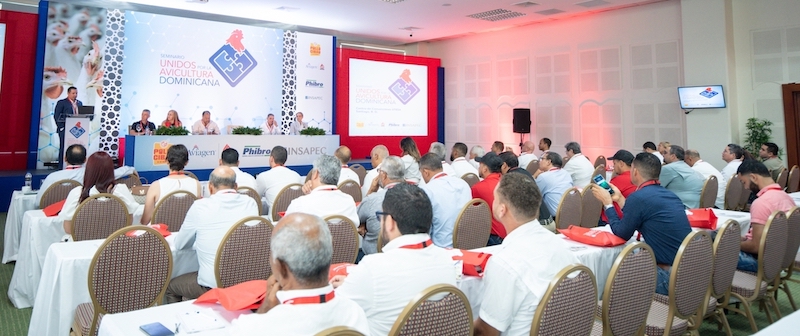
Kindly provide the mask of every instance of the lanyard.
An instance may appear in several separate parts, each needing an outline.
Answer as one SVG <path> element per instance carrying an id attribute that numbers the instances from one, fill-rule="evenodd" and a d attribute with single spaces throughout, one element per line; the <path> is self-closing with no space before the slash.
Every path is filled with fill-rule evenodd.
<path id="1" fill-rule="evenodd" d="M 170 172 L 169 174 L 170 176 L 175 175 L 184 175 L 186 174 L 182 171 L 177 171 L 173 172 Z"/>
<path id="2" fill-rule="evenodd" d="M 429 239 L 426 241 L 415 244 L 401 246 L 398 248 L 405 249 L 422 249 L 429 246 L 433 245 L 433 243 L 431 239 Z"/>
<path id="3" fill-rule="evenodd" d="M 328 302 L 333 299 L 335 295 L 334 291 L 332 291 L 327 294 L 314 296 L 304 297 L 299 297 L 287 300 L 282 302 L 282 304 L 316 304 Z"/>
<path id="4" fill-rule="evenodd" d="M 447 174 L 443 172 L 437 174 L 432 178 L 435 179 L 436 179 L 447 176 Z"/>
<path id="5" fill-rule="evenodd" d="M 344 164 L 346 165 L 342 165 L 341 168 L 348 168 L 348 165 Z"/>
<path id="6" fill-rule="evenodd" d="M 553 167 L 549 169 L 548 172 L 559 170 L 562 169 L 557 167 Z"/>
<path id="7" fill-rule="evenodd" d="M 334 191 L 339 189 L 336 187 L 330 187 L 328 188 L 324 188 L 313 190 L 316 191 Z"/>
<path id="8" fill-rule="evenodd" d="M 660 184 L 658 180 L 650 180 L 641 184 L 636 190 L 637 191 L 645 187 L 652 185 L 660 185 Z"/>
<path id="9" fill-rule="evenodd" d="M 79 165 L 70 165 L 66 167 L 65 170 L 73 170 L 81 168 L 81 166 Z"/>

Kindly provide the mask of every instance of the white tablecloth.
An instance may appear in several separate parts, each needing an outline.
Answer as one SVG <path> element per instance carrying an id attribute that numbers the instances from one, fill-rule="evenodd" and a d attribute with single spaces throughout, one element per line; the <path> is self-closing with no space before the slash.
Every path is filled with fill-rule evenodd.
<path id="1" fill-rule="evenodd" d="M 720 226 L 729 219 L 735 220 L 739 223 L 741 231 L 741 236 L 743 237 L 749 232 L 751 219 L 750 217 L 750 213 L 746 212 L 734 211 L 729 210 L 713 209 L 714 212 L 718 219 L 717 225 Z"/>
<path id="2" fill-rule="evenodd" d="M 761 330 L 757 333 L 751 336 L 763 336 L 786 335 L 796 335 L 797 329 L 800 324 L 800 311 L 796 311 L 789 315 L 785 315 L 779 320 Z"/>
<path id="3" fill-rule="evenodd" d="M 796 205 L 800 206 L 800 192 L 796 192 L 794 193 L 790 193 L 789 196 L 795 201 Z"/>
<path id="4" fill-rule="evenodd" d="M 75 309 L 79 304 L 92 301 L 88 289 L 88 274 L 90 265 L 95 253 L 104 240 L 87 241 L 53 244 L 47 252 L 32 314 L 28 335 L 68 335 L 73 322 Z M 173 256 L 173 278 L 177 276 L 195 271 L 199 268 L 195 251 L 191 249 L 187 249 L 176 251 L 173 246 L 174 237 L 180 233 L 175 233 L 166 238 L 172 248 Z M 142 321 L 132 321 L 138 325 L 147 324 Z"/>
<path id="5" fill-rule="evenodd" d="M 17 260 L 22 224 L 23 220 L 23 216 L 26 211 L 36 209 L 38 205 L 35 203 L 36 193 L 23 194 L 21 191 L 13 191 L 10 202 L 6 219 L 4 237 L 4 247 L 2 263 L 6 263 Z"/>
<path id="6" fill-rule="evenodd" d="M 26 308 L 31 306 L 35 300 L 43 267 L 48 249 L 52 244 L 60 242 L 66 234 L 63 228 L 63 221 L 55 217 L 46 217 L 42 210 L 32 210 L 25 213 L 20 238 L 20 245 L 17 260 L 9 287 L 8 296 L 16 308 Z M 133 223 L 139 223 L 143 213 L 144 206 L 140 205 L 133 215 Z"/>
<path id="7" fill-rule="evenodd" d="M 109 335 L 130 335 L 139 336 L 144 334 L 139 328 L 139 326 L 159 322 L 169 329 L 175 331 L 178 320 L 177 315 L 182 313 L 198 311 L 199 310 L 211 309 L 225 320 L 227 327 L 220 329 L 191 334 L 199 336 L 224 335 L 230 335 L 230 322 L 243 314 L 250 314 L 251 310 L 228 311 L 217 304 L 193 304 L 194 300 L 171 304 L 153 307 L 141 310 L 123 313 L 106 315 L 101 322 L 98 335 L 102 336 Z"/>

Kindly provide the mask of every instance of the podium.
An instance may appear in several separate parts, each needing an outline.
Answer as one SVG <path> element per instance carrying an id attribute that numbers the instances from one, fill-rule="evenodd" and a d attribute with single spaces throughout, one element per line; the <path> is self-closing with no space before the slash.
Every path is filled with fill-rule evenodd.
<path id="1" fill-rule="evenodd" d="M 59 159 L 63 168 L 64 152 L 68 147 L 74 144 L 79 144 L 84 146 L 87 150 L 87 158 L 90 153 L 88 152 L 89 144 L 90 123 L 94 116 L 93 114 L 78 114 L 74 115 L 67 115 L 65 121 L 65 125 L 63 137 L 64 137 L 63 146 L 60 150 L 60 154 Z"/>

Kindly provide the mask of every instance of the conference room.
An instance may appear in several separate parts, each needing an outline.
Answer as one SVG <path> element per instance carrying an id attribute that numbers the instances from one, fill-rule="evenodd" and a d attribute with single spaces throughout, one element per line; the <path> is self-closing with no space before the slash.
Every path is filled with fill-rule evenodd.
<path id="1" fill-rule="evenodd" d="M 793 0 L 597 0 L 485 1 L 360 0 L 320 1 L 189 0 L 185 1 L 0 0 L 0 106 L 6 107 L 6 131 L 0 137 L 0 213 L 3 233 L 0 284 L 8 299 L 0 302 L 0 335 L 281 334 L 338 335 L 698 334 L 711 335 L 787 334 L 800 319 L 792 293 L 800 291 L 795 260 L 800 260 L 800 66 L 800 3 Z"/>

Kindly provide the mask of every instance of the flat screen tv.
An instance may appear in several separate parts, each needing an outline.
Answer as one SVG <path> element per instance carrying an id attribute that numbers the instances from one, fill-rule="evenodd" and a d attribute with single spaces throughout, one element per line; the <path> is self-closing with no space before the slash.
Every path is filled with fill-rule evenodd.
<path id="1" fill-rule="evenodd" d="M 724 96 L 723 85 L 709 85 L 707 86 L 696 86 L 678 87 L 678 93 L 681 109 L 688 109 L 726 108 L 726 102 Z"/>

